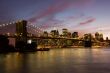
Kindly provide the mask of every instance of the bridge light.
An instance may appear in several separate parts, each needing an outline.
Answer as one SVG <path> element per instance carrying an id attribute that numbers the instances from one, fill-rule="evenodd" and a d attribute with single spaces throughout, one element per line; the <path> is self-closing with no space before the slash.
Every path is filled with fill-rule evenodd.
<path id="1" fill-rule="evenodd" d="M 13 34 L 16 36 L 17 36 L 17 33 Z"/>
<path id="2" fill-rule="evenodd" d="M 13 24 L 11 22 L 8 24 Z"/>
<path id="3" fill-rule="evenodd" d="M 5 24 L 8 25 L 10 24 Z"/>
<path id="4" fill-rule="evenodd" d="M 18 20 L 18 22 L 21 22 L 23 20 Z"/>
<path id="5" fill-rule="evenodd" d="M 33 25 L 32 22 L 31 25 Z"/>
<path id="6" fill-rule="evenodd" d="M 5 26 L 5 24 L 1 25 L 4 26 Z"/>
<path id="7" fill-rule="evenodd" d="M 30 39 L 26 41 L 28 42 L 26 43 L 31 44 L 32 42 L 32 40 Z"/>
<path id="8" fill-rule="evenodd" d="M 10 33 L 7 33 L 7 36 L 10 36 Z"/>
<path id="9" fill-rule="evenodd" d="M 12 24 L 13 24 L 17 23 L 13 21 Z"/>
<path id="10" fill-rule="evenodd" d="M 20 33 L 18 36 L 22 37 L 21 36 Z"/>

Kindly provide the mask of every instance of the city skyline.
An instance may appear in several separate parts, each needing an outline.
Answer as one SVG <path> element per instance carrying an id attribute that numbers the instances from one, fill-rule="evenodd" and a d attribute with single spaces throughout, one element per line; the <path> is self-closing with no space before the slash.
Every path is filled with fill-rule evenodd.
<path id="1" fill-rule="evenodd" d="M 54 28 L 60 30 L 62 30 L 62 28 L 66 28 L 70 31 L 72 32 L 77 31 L 81 34 L 88 33 L 102 32 L 104 35 L 104 39 L 107 35 L 109 38 L 110 34 L 109 29 L 110 31 L 109 25 L 110 27 L 109 17 L 110 9 L 109 11 L 110 1 L 108 0 L 44 0 L 18 0 L 20 1 L 14 0 L 9 1 L 5 0 L 1 0 L 0 5 L 0 24 L 5 23 L 6 23 L 22 19 L 28 20 L 31 23 L 45 30 L 49 31 L 53 29 Z"/>

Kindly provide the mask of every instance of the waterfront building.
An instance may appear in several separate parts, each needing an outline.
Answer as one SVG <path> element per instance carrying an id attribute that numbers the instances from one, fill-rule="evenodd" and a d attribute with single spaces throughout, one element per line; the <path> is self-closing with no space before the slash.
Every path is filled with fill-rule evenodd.
<path id="1" fill-rule="evenodd" d="M 99 41 L 103 42 L 104 38 L 103 40 L 103 34 L 100 34 L 99 37 L 100 40 Z"/>
<path id="2" fill-rule="evenodd" d="M 100 39 L 100 35 L 97 31 L 95 34 L 95 39 L 98 40 Z"/>
<path id="3" fill-rule="evenodd" d="M 72 36 L 71 32 L 68 32 L 68 36 L 66 37 L 71 38 Z"/>
<path id="4" fill-rule="evenodd" d="M 78 38 L 78 32 L 73 32 L 72 34 L 72 38 Z"/>
<path id="5" fill-rule="evenodd" d="M 64 28 L 63 27 L 62 32 L 63 37 L 67 37 L 68 35 L 68 29 Z"/>
<path id="6" fill-rule="evenodd" d="M 43 32 L 43 37 L 48 37 L 48 32 L 46 31 Z"/>
<path id="7" fill-rule="evenodd" d="M 51 34 L 52 37 L 59 37 L 59 31 L 57 30 L 51 30 L 50 34 Z"/>
<path id="8" fill-rule="evenodd" d="M 90 34 L 84 34 L 84 46 L 87 47 L 91 47 L 92 45 L 92 35 Z"/>
<path id="9" fill-rule="evenodd" d="M 110 40 L 108 39 L 110 38 L 106 37 L 106 41 Z"/>

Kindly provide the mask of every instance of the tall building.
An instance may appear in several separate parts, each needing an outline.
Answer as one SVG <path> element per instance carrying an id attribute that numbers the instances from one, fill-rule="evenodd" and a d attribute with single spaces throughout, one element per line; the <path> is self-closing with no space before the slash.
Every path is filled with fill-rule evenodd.
<path id="1" fill-rule="evenodd" d="M 106 37 L 106 41 L 110 40 L 108 39 L 110 38 Z"/>
<path id="2" fill-rule="evenodd" d="M 59 35 L 59 31 L 57 30 L 51 30 L 50 34 L 51 34 L 52 37 L 58 37 Z"/>
<path id="3" fill-rule="evenodd" d="M 43 34 L 44 37 L 48 37 L 48 32 L 46 31 L 44 31 Z"/>
<path id="4" fill-rule="evenodd" d="M 91 41 L 92 39 L 92 35 L 90 34 L 84 34 L 84 40 L 87 41 Z"/>
<path id="5" fill-rule="evenodd" d="M 101 33 L 96 32 L 95 35 L 95 39 L 99 41 L 103 41 L 103 34 Z"/>
<path id="6" fill-rule="evenodd" d="M 99 38 L 102 43 L 104 39 L 103 38 L 103 34 L 101 34 L 100 33 Z"/>
<path id="7" fill-rule="evenodd" d="M 73 32 L 72 34 L 72 38 L 78 38 L 78 32 Z"/>
<path id="8" fill-rule="evenodd" d="M 68 35 L 68 29 L 64 28 L 63 30 L 62 28 L 62 35 L 65 37 L 69 36 Z"/>
<path id="9" fill-rule="evenodd" d="M 96 32 L 95 35 L 95 39 L 98 40 L 99 40 L 99 36 L 100 36 L 98 32 Z"/>
<path id="10" fill-rule="evenodd" d="M 71 38 L 72 36 L 71 32 L 68 32 L 68 37 Z"/>
<path id="11" fill-rule="evenodd" d="M 92 35 L 90 34 L 84 34 L 84 46 L 87 47 L 91 47 L 92 45 Z"/>

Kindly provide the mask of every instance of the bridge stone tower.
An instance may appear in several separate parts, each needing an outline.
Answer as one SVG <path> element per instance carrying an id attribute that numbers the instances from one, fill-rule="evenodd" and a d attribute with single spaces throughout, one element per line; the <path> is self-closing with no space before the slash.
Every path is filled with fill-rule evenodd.
<path id="1" fill-rule="evenodd" d="M 16 23 L 16 35 L 17 35 L 16 39 L 16 43 L 15 44 L 16 48 L 22 48 L 26 45 L 27 41 L 27 30 L 26 25 L 27 27 L 27 21 L 23 20 Z"/>

